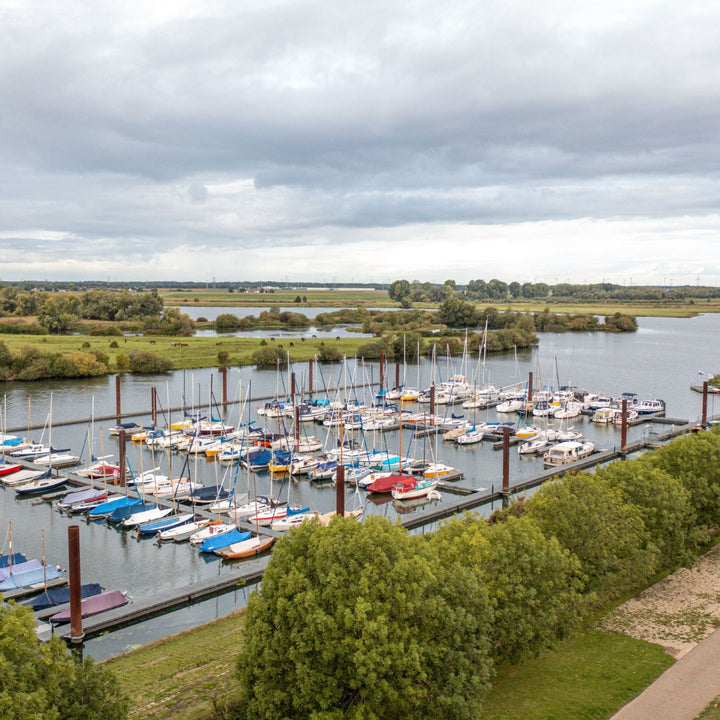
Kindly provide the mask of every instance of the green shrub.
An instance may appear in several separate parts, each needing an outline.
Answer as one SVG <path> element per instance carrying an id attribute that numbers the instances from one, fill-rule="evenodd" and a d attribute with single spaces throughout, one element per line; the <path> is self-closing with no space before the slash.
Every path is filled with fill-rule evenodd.
<path id="1" fill-rule="evenodd" d="M 160 373 L 167 372 L 172 369 L 173 365 L 172 361 L 155 353 L 144 351 L 139 351 L 133 350 L 129 356 L 129 368 L 131 372 L 138 373 Z"/>

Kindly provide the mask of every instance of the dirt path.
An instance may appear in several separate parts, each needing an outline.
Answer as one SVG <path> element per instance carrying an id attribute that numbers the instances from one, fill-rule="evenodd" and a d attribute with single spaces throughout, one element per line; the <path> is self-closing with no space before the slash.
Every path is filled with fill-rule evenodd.
<path id="1" fill-rule="evenodd" d="M 720 544 L 697 560 L 693 568 L 683 568 L 626 602 L 605 618 L 602 625 L 605 629 L 624 633 L 632 637 L 659 644 L 672 656 L 679 659 L 692 650 L 699 642 L 713 633 L 720 625 Z"/>

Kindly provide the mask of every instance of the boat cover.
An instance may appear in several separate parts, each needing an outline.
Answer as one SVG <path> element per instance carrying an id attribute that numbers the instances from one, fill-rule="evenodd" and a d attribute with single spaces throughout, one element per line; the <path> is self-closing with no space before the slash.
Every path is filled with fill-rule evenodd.
<path id="1" fill-rule="evenodd" d="M 84 618 L 105 612 L 124 605 L 128 603 L 127 597 L 121 592 L 117 590 L 113 590 L 89 597 L 81 601 L 82 617 Z M 55 614 L 49 618 L 50 623 L 57 624 L 70 621 L 70 608 Z"/>
<path id="2" fill-rule="evenodd" d="M 21 603 L 24 605 L 30 606 L 34 612 L 47 609 L 59 605 L 70 602 L 70 588 L 58 588 L 56 589 L 49 589 L 38 595 Z M 95 583 L 81 585 L 81 597 L 84 598 L 100 594 L 103 590 L 102 585 Z"/>
<path id="3" fill-rule="evenodd" d="M 248 539 L 251 535 L 251 532 L 241 531 L 236 528 L 225 533 L 209 538 L 202 543 L 199 548 L 200 552 L 211 553 L 218 549 L 222 548 L 237 542 Z"/>

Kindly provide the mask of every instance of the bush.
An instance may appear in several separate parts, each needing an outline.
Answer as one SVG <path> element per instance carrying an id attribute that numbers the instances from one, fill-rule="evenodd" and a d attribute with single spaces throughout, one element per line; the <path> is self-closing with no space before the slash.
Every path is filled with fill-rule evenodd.
<path id="1" fill-rule="evenodd" d="M 119 347 L 119 345 L 117 341 L 113 340 L 109 345 L 109 347 L 114 349 Z"/>
<path id="2" fill-rule="evenodd" d="M 279 361 L 281 368 L 287 364 L 287 355 L 284 350 L 276 346 L 267 346 L 253 352 L 252 360 L 255 365 L 259 367 L 276 367 Z"/>
<path id="3" fill-rule="evenodd" d="M 282 718 L 347 718 L 353 720 L 385 718 L 480 718 L 482 697 L 488 687 L 491 669 L 487 636 L 490 619 L 486 593 L 477 574 L 461 566 L 442 564 L 431 544 L 382 518 L 369 516 L 362 525 L 351 519 L 335 518 L 327 528 L 314 521 L 305 523 L 277 543 L 264 577 L 262 593 L 250 596 L 237 670 L 244 692 L 239 716 L 260 720 Z"/>
<path id="4" fill-rule="evenodd" d="M 129 368 L 131 372 L 142 373 L 161 373 L 166 372 L 172 369 L 173 365 L 172 361 L 168 359 L 151 352 L 145 351 L 132 351 L 129 356 Z"/>
<path id="5" fill-rule="evenodd" d="M 229 352 L 225 350 L 218 351 L 217 357 L 218 365 L 224 367 L 228 365 L 230 360 L 230 356 Z"/>
<path id="6" fill-rule="evenodd" d="M 318 350 L 317 359 L 320 363 L 334 363 L 342 361 L 343 357 L 342 353 L 336 348 L 327 345 L 322 341 Z"/>

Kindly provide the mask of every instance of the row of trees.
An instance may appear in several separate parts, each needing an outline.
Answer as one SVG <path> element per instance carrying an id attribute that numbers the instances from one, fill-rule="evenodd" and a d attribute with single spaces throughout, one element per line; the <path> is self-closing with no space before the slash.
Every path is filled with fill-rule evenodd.
<path id="1" fill-rule="evenodd" d="M 496 663 L 536 653 L 577 628 L 586 617 L 627 592 L 638 590 L 663 569 L 686 562 L 704 548 L 720 527 L 720 433 L 706 432 L 682 439 L 637 460 L 616 462 L 594 473 L 572 474 L 542 487 L 535 495 L 485 519 L 471 514 L 448 522 L 427 536 L 413 535 L 384 519 L 372 516 L 363 524 L 336 518 L 327 529 L 315 522 L 306 523 L 278 542 L 263 580 L 262 592 L 250 597 L 237 671 L 241 683 L 239 703 L 223 712 L 226 718 L 478 718 Z"/>
<path id="2" fill-rule="evenodd" d="M 438 302 L 455 295 L 478 301 L 542 300 L 569 301 L 617 301 L 621 302 L 642 301 L 675 301 L 720 298 L 720 288 L 708 286 L 680 286 L 674 287 L 658 286 L 628 286 L 609 283 L 582 284 L 560 283 L 553 285 L 542 282 L 505 282 L 494 278 L 488 281 L 482 279 L 472 280 L 463 289 L 452 280 L 446 280 L 443 284 L 404 280 L 395 280 L 388 288 L 389 297 L 405 306 L 415 302 Z"/>

